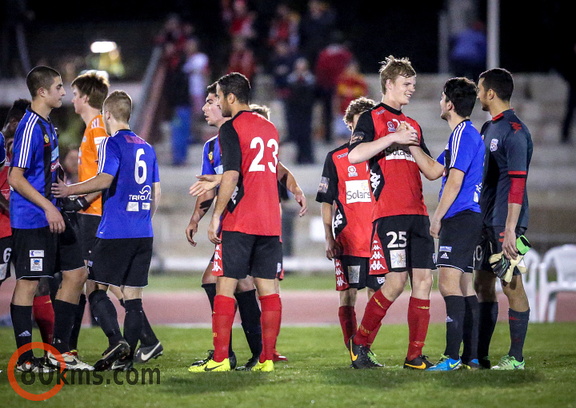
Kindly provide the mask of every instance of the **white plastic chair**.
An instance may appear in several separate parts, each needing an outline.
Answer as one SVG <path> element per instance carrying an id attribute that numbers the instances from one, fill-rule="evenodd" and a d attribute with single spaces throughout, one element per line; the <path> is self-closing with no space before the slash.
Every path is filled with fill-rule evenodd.
<path id="1" fill-rule="evenodd" d="M 557 298 L 558 292 L 576 292 L 576 245 L 571 244 L 567 244 L 551 248 L 546 252 L 540 265 L 539 270 L 539 313 L 541 322 L 547 321 L 551 322 L 555 321 Z M 556 280 L 550 280 L 549 272 L 554 270 L 556 274 Z"/>

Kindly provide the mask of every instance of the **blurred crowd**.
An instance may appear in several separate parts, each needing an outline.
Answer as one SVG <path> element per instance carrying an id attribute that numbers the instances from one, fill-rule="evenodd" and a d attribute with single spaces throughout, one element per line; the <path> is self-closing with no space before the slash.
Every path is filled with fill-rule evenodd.
<path id="1" fill-rule="evenodd" d="M 314 138 L 321 139 L 327 143 L 348 138 L 349 132 L 341 118 L 350 100 L 367 94 L 367 84 L 355 56 L 339 30 L 337 13 L 327 0 L 307 0 L 305 10 L 301 11 L 292 6 L 292 2 L 275 3 L 270 16 L 263 11 L 252 8 L 246 0 L 221 0 L 221 18 L 225 33 L 225 39 L 217 51 L 201 40 L 211 33 L 197 33 L 194 24 L 177 14 L 169 15 L 155 40 L 156 44 L 163 46 L 163 58 L 166 68 L 164 103 L 169 109 L 166 119 L 170 124 L 172 143 L 172 165 L 179 166 L 187 163 L 186 148 L 189 143 L 204 142 L 200 129 L 203 123 L 202 107 L 206 88 L 213 79 L 229 72 L 242 72 L 250 81 L 254 89 L 257 85 L 257 76 L 265 74 L 273 78 L 274 96 L 281 106 L 286 130 L 283 141 L 294 143 L 297 151 L 295 161 L 300 164 L 314 164 Z M 320 113 L 320 123 L 312 123 L 316 105 Z"/>

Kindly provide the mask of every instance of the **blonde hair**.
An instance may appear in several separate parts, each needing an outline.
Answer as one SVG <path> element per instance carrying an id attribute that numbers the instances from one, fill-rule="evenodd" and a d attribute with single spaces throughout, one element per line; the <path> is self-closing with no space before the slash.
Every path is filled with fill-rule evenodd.
<path id="1" fill-rule="evenodd" d="M 269 120 L 270 118 L 270 109 L 267 105 L 250 104 L 249 106 L 252 111 L 257 113 Z"/>
<path id="2" fill-rule="evenodd" d="M 124 91 L 117 90 L 110 93 L 104 102 L 103 106 L 103 110 L 108 110 L 115 119 L 119 121 L 128 123 L 131 115 L 132 105 L 132 100 L 130 96 Z"/>
<path id="3" fill-rule="evenodd" d="M 382 65 L 379 71 L 382 94 L 386 94 L 386 81 L 389 79 L 394 81 L 401 76 L 407 78 L 415 76 L 416 72 L 412 66 L 411 62 L 407 57 L 401 58 L 397 58 L 391 55 L 385 59 L 385 60 L 379 63 Z"/>

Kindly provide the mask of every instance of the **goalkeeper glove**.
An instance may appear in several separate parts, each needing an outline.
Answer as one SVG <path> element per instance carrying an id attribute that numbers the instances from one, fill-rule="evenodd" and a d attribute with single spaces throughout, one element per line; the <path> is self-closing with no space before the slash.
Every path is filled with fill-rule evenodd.
<path id="1" fill-rule="evenodd" d="M 76 212 L 82 210 L 86 210 L 90 205 L 90 204 L 86 199 L 85 197 L 78 197 L 73 199 L 69 197 L 65 199 L 64 199 L 63 203 L 62 208 L 65 212 Z"/>
<path id="2" fill-rule="evenodd" d="M 526 273 L 526 267 L 523 265 L 519 265 L 525 255 L 531 247 L 530 241 L 523 235 L 516 239 L 516 246 L 518 250 L 518 254 L 515 259 L 507 259 L 502 252 L 493 255 L 488 259 L 494 273 L 501 279 L 508 283 L 511 281 L 514 269 L 517 268 L 522 273 Z"/>

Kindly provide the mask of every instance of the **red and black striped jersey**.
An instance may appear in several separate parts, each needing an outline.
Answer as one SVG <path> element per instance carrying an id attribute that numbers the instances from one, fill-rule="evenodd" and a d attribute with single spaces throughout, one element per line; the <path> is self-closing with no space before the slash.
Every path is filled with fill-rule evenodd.
<path id="1" fill-rule="evenodd" d="M 369 175 L 367 163 L 351 164 L 348 158 L 348 142 L 328 153 L 325 160 L 322 176 L 316 198 L 317 202 L 330 204 L 334 206 L 333 228 L 336 241 L 342 246 L 342 255 L 361 257 L 370 257 L 370 242 L 372 227 L 372 214 L 374 203 L 369 184 Z"/>
<path id="2" fill-rule="evenodd" d="M 373 214 L 373 220 L 388 216 L 403 215 L 428 215 L 423 196 L 421 175 L 417 164 L 406 146 L 394 144 L 369 160 L 370 183 L 376 202 Z M 417 122 L 400 111 L 381 103 L 372 109 L 363 113 L 360 117 L 353 133 L 350 150 L 354 149 L 358 144 L 375 140 L 385 137 L 391 133 L 395 132 L 401 122 L 407 122 L 417 130 L 421 146 L 425 152 L 429 153 L 422 136 L 422 130 Z"/>
<path id="3" fill-rule="evenodd" d="M 222 230 L 240 232 L 253 235 L 276 236 L 281 236 L 281 223 L 277 174 L 279 146 L 279 138 L 277 129 L 272 123 L 260 115 L 251 111 L 241 111 L 221 127 L 219 136 L 223 168 L 224 172 L 232 170 L 240 172 L 238 184 L 227 206 L 227 210 L 222 221 Z"/>

